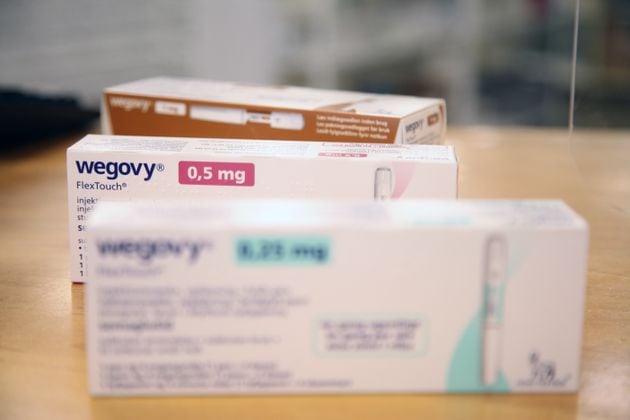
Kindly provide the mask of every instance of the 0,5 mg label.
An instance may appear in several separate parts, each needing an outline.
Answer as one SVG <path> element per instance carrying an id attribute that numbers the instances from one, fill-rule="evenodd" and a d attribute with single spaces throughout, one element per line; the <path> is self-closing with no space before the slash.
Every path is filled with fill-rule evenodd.
<path id="1" fill-rule="evenodd" d="M 239 162 L 214 162 L 192 161 L 180 161 L 178 166 L 179 184 L 198 185 L 229 186 L 253 186 L 255 183 L 255 166 L 253 163 Z"/>
<path id="2" fill-rule="evenodd" d="M 324 265 L 328 263 L 331 257 L 330 255 L 331 249 L 329 237 L 279 237 L 255 236 L 253 237 L 244 237 L 236 238 L 235 243 L 235 255 L 236 263 L 240 265 Z"/>

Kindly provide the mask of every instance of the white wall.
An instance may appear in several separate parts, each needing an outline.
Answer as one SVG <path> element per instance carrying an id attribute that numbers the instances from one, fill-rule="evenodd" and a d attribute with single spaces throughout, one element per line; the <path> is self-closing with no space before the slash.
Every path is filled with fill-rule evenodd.
<path id="1" fill-rule="evenodd" d="M 276 65 L 275 49 L 280 44 L 277 39 L 282 29 L 281 17 L 275 10 L 276 1 L 236 0 L 211 1 L 197 0 L 137 0 L 115 1 L 73 0 L 0 0 L 0 86 L 22 87 L 47 92 L 75 93 L 88 105 L 97 106 L 100 92 L 103 87 L 122 82 L 155 75 L 186 75 L 258 82 L 274 82 Z"/>

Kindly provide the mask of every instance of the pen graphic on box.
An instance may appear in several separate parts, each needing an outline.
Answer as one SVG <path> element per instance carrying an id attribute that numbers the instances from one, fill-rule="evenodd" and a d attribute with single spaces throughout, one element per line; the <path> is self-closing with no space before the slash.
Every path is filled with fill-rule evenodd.
<path id="1" fill-rule="evenodd" d="M 390 168 L 384 167 L 380 167 L 375 170 L 374 191 L 374 201 L 382 201 L 389 200 L 392 195 L 393 185 L 392 172 Z"/>
<path id="2" fill-rule="evenodd" d="M 239 125 L 244 125 L 248 123 L 267 124 L 272 128 L 290 130 L 302 130 L 304 127 L 304 118 L 300 113 L 273 111 L 269 113 L 265 113 L 249 112 L 241 108 L 234 108 L 214 106 L 190 106 L 190 118 L 193 119 L 214 122 Z"/>
<path id="3" fill-rule="evenodd" d="M 501 348 L 504 308 L 504 292 L 507 269 L 508 249 L 505 237 L 497 235 L 492 235 L 486 240 L 484 253 L 483 286 L 483 329 L 482 352 L 482 383 L 487 386 L 492 385 L 498 381 L 501 362 Z"/>

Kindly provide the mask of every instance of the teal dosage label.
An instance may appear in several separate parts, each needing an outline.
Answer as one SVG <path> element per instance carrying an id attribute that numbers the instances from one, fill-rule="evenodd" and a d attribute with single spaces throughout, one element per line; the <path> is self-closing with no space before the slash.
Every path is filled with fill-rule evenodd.
<path id="1" fill-rule="evenodd" d="M 242 265 L 324 265 L 330 261 L 331 246 L 329 237 L 307 236 L 250 236 L 235 238 L 235 259 L 237 264 Z"/>

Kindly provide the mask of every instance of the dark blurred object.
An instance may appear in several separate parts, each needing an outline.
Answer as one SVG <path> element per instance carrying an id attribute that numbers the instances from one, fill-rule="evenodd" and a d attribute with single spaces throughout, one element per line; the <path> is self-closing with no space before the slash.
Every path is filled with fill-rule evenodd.
<path id="1" fill-rule="evenodd" d="M 99 116 L 99 111 L 82 108 L 76 98 L 65 96 L 50 96 L 38 95 L 14 89 L 0 88 L 0 129 L 1 137 L 0 150 L 1 154 L 8 152 L 14 152 L 25 149 L 48 138 L 57 137 L 76 132 L 85 128 Z"/>

